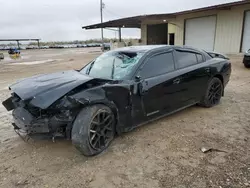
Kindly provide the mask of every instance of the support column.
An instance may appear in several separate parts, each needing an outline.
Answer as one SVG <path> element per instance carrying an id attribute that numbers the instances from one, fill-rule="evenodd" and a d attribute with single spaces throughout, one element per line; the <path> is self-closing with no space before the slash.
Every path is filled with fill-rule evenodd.
<path id="1" fill-rule="evenodd" d="M 39 50 L 40 48 L 40 41 L 38 40 L 37 41 Z"/>
<path id="2" fill-rule="evenodd" d="M 119 33 L 119 42 L 122 42 L 121 35 L 121 29 L 120 26 L 118 31 Z"/>
<path id="3" fill-rule="evenodd" d="M 20 45 L 18 39 L 17 42 L 18 50 L 20 50 Z"/>

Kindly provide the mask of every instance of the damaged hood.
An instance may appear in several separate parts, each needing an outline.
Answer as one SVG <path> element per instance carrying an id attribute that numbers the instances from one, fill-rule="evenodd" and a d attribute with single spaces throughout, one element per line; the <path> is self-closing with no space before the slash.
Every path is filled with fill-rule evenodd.
<path id="1" fill-rule="evenodd" d="M 10 90 L 17 94 L 22 100 L 31 100 L 30 103 L 32 105 L 44 109 L 48 108 L 52 104 L 57 100 L 75 88 L 89 81 L 95 79 L 88 76 L 72 70 L 73 71 L 67 71 L 49 74 L 39 75 L 24 79 L 10 86 Z"/>

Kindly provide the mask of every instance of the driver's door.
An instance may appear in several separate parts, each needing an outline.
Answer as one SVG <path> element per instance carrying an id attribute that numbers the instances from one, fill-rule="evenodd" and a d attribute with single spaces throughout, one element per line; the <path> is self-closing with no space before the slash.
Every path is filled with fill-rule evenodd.
<path id="1" fill-rule="evenodd" d="M 173 79 L 169 78 L 169 74 L 175 70 L 174 60 L 172 52 L 165 52 L 163 53 L 159 53 L 154 55 L 148 59 L 147 59 L 145 63 L 139 72 L 137 76 L 141 77 L 140 88 L 140 94 L 143 108 L 145 116 L 150 117 L 158 114 L 164 111 L 171 111 L 171 96 L 173 96 L 171 89 L 174 89 L 171 87 L 173 84 Z"/>

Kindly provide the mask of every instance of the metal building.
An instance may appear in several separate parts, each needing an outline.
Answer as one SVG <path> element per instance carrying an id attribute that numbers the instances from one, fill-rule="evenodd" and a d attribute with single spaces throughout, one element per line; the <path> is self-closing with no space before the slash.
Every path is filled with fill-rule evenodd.
<path id="1" fill-rule="evenodd" d="M 223 53 L 236 53 L 243 52 L 250 48 L 250 0 L 243 0 L 245 1 L 240 1 L 201 8 L 168 14 L 160 14 L 146 15 L 124 18 L 107 22 L 83 27 L 85 29 L 92 29 L 109 27 L 128 28 L 141 28 L 141 44 L 165 44 L 186 45 L 204 49 L 204 50 L 215 51 Z"/>

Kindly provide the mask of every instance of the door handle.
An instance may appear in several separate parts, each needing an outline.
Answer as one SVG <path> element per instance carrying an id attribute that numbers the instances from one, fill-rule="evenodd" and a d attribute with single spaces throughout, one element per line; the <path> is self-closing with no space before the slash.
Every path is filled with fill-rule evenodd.
<path id="1" fill-rule="evenodd" d="M 205 68 L 205 72 L 208 73 L 210 73 L 210 68 Z"/>
<path id="2" fill-rule="evenodd" d="M 174 80 L 173 79 L 173 84 L 179 84 L 181 80 L 182 79 L 178 78 Z"/>

